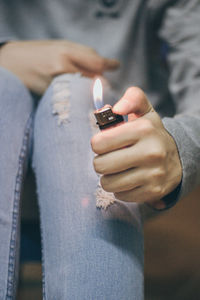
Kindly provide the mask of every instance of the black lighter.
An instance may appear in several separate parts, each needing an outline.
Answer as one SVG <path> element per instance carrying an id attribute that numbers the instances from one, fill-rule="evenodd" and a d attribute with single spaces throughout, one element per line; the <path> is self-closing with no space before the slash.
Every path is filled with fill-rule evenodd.
<path id="1" fill-rule="evenodd" d="M 94 113 L 95 116 L 97 121 L 97 124 L 101 130 L 116 126 L 119 124 L 124 122 L 124 118 L 121 115 L 113 113 L 112 108 L 112 106 L 107 104 L 104 107 L 103 104 L 103 87 L 100 78 L 97 78 L 94 83 L 93 90 L 93 97 L 96 110 Z"/>
<path id="2" fill-rule="evenodd" d="M 109 128 L 117 125 L 125 121 L 122 115 L 117 114 L 113 113 L 112 108 L 111 106 L 107 105 L 104 106 L 104 107 L 95 111 L 94 114 L 96 118 L 97 122 L 97 124 L 101 130 Z"/>

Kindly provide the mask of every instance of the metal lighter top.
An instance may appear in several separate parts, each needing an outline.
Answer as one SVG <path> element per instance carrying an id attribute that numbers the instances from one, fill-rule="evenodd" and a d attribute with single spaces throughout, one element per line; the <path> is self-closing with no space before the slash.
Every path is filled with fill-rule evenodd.
<path id="1" fill-rule="evenodd" d="M 124 122 L 124 117 L 118 114 L 113 113 L 112 108 L 112 107 L 107 105 L 102 108 L 98 110 L 95 111 L 94 114 L 96 118 L 97 122 L 97 124 L 101 130 L 104 129 L 115 126 L 120 123 Z"/>

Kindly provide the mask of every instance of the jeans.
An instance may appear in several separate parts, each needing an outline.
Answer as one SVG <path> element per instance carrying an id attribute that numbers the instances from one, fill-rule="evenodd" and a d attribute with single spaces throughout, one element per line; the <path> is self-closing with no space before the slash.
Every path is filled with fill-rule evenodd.
<path id="1" fill-rule="evenodd" d="M 106 209 L 96 207 L 96 190 L 100 179 L 92 167 L 93 154 L 90 145 L 90 139 L 93 133 L 93 125 L 90 119 L 89 112 L 93 110 L 93 105 L 91 99 L 91 80 L 75 75 L 67 74 L 56 77 L 36 106 L 30 93 L 16 77 L 7 71 L 0 68 L 0 189 L 1 193 L 0 210 L 0 300 L 15 299 L 17 284 L 20 229 L 20 199 L 28 161 L 31 159 L 37 182 L 37 192 L 39 204 L 42 242 L 43 274 L 43 300 L 143 300 L 143 230 L 140 212 L 136 203 L 127 204 L 117 200 Z"/>

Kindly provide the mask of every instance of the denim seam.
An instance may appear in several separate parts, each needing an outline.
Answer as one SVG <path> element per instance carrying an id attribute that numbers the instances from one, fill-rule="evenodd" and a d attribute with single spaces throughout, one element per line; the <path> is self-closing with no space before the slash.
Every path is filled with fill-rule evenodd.
<path id="1" fill-rule="evenodd" d="M 43 233 L 42 229 L 41 214 L 40 210 L 39 208 L 40 216 L 40 227 L 41 243 L 41 252 L 42 268 L 42 286 L 43 300 L 46 300 L 46 296 L 45 283 L 45 260 L 44 256 L 43 241 Z"/>
<path id="2" fill-rule="evenodd" d="M 25 162 L 25 158 L 27 157 L 28 145 L 29 145 L 30 133 L 33 120 L 33 113 L 31 113 L 26 124 L 23 138 L 22 145 L 19 156 L 19 164 L 17 173 L 16 177 L 14 195 L 13 209 L 12 218 L 12 224 L 10 244 L 9 254 L 8 273 L 7 285 L 6 300 L 13 300 L 15 295 L 15 285 L 16 259 L 17 259 L 16 255 L 16 251 L 15 251 L 17 243 L 17 231 L 19 230 L 19 226 L 20 222 L 18 218 L 20 201 L 21 197 L 22 189 L 22 184 L 24 179 L 25 167 L 26 167 Z"/>
<path id="3" fill-rule="evenodd" d="M 46 300 L 45 282 L 45 265 L 44 250 L 43 246 L 44 244 L 43 239 L 44 241 L 43 232 L 42 219 L 41 215 L 41 211 L 39 203 L 38 202 L 39 216 L 40 231 L 41 247 L 41 254 L 42 272 L 42 292 L 43 300 Z M 33 154 L 32 167 L 34 171 L 35 175 L 36 177 L 36 170 L 34 162 L 34 156 Z M 39 198 L 38 187 L 38 183 L 36 179 L 37 200 Z"/>

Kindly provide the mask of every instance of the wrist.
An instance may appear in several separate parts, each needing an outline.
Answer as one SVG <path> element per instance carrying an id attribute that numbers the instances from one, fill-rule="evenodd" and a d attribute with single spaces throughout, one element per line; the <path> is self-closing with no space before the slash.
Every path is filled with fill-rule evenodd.
<path id="1" fill-rule="evenodd" d="M 4 66 L 3 61 L 5 59 L 3 59 L 5 48 L 6 46 L 7 48 L 7 43 L 8 45 L 9 41 L 3 41 L 5 42 L 0 42 L 0 66 Z"/>
<path id="2" fill-rule="evenodd" d="M 178 202 L 180 194 L 182 182 L 182 180 L 175 189 L 171 192 L 165 196 L 161 199 L 155 202 L 150 204 L 146 204 L 157 211 L 161 211 L 166 210 L 172 207 Z"/>

